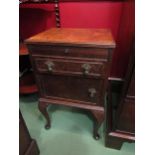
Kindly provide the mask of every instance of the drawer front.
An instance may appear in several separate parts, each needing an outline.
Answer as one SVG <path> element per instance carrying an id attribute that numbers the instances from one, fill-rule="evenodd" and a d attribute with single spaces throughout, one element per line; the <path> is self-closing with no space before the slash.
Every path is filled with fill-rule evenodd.
<path id="1" fill-rule="evenodd" d="M 104 59 L 107 61 L 108 59 L 108 49 L 101 48 L 87 47 L 72 47 L 60 46 L 40 45 L 34 46 L 36 45 L 28 45 L 30 52 L 31 50 L 32 55 L 47 55 L 58 56 L 75 57 L 93 58 Z"/>
<path id="2" fill-rule="evenodd" d="M 83 60 L 79 61 L 75 60 L 60 59 L 42 58 L 37 58 L 39 57 L 35 58 L 34 59 L 34 63 L 37 71 L 41 73 L 57 74 L 76 75 L 93 76 L 100 77 L 101 75 L 103 76 L 105 74 L 106 70 L 106 63 L 100 62 L 85 61 Z"/>
<path id="3" fill-rule="evenodd" d="M 80 78 L 80 77 L 65 76 L 53 75 L 53 76 L 42 74 L 41 75 L 37 75 L 38 80 L 39 78 L 39 83 L 42 89 L 41 90 L 42 97 L 48 98 L 53 97 L 61 98 L 66 99 L 70 99 L 74 100 L 87 102 L 93 105 L 100 104 L 100 101 L 99 101 L 101 93 L 102 85 L 103 80 L 93 79 Z"/>

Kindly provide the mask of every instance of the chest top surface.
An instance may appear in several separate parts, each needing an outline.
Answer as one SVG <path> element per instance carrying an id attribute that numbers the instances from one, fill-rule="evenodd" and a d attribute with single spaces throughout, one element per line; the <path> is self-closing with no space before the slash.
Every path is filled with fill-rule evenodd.
<path id="1" fill-rule="evenodd" d="M 102 47 L 113 48 L 115 47 L 115 43 L 111 33 L 110 30 L 106 29 L 86 29 L 64 28 L 52 28 L 36 35 L 31 37 L 25 41 L 28 44 L 43 44 L 54 45 L 52 44 L 58 45 L 77 46 L 95 46 Z"/>

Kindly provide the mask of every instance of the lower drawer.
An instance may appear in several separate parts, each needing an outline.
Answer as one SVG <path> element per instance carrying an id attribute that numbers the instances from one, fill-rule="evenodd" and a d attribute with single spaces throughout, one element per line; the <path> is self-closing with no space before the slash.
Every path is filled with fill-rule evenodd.
<path id="1" fill-rule="evenodd" d="M 102 93 L 101 95 L 101 90 L 103 87 L 103 79 L 95 79 L 85 78 L 66 76 L 51 75 L 45 74 L 38 74 L 37 77 L 41 89 L 40 90 L 41 96 L 47 98 L 53 97 L 69 99 L 82 101 L 87 102 L 94 105 L 99 104 L 101 104 L 101 99 Z"/>

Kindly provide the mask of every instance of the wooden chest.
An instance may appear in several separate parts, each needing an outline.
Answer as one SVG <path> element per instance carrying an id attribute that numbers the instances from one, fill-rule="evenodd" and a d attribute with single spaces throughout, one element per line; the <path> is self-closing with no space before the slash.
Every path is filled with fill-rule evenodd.
<path id="1" fill-rule="evenodd" d="M 26 43 L 30 53 L 32 65 L 35 73 L 36 80 L 40 95 L 39 100 L 39 108 L 42 113 L 45 117 L 47 121 L 46 128 L 50 128 L 50 119 L 46 109 L 49 104 L 56 104 L 70 106 L 89 110 L 93 115 L 95 119 L 94 136 L 96 139 L 100 138 L 97 131 L 104 119 L 104 96 L 106 89 L 107 85 L 107 81 L 110 69 L 111 60 L 112 56 L 112 52 L 115 46 L 115 43 L 109 30 L 105 29 L 82 29 L 60 28 L 53 28 L 48 30 L 30 38 L 26 40 Z"/>

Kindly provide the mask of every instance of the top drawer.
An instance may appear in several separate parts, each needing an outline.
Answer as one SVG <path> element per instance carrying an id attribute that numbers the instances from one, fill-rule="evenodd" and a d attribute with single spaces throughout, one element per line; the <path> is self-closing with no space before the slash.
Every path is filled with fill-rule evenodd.
<path id="1" fill-rule="evenodd" d="M 44 56 L 42 55 L 57 56 L 61 56 L 72 57 L 76 57 L 91 58 L 101 59 L 103 60 L 104 58 L 106 62 L 108 59 L 108 49 L 101 48 L 87 47 L 74 47 L 60 46 L 44 45 L 36 45 L 38 46 L 32 45 L 28 45 L 28 47 L 32 55 L 39 55 Z"/>

